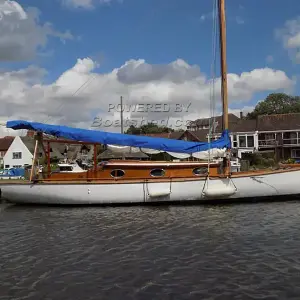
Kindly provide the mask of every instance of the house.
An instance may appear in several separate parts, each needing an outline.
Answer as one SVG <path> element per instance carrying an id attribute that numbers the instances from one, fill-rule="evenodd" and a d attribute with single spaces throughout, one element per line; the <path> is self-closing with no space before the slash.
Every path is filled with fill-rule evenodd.
<path id="1" fill-rule="evenodd" d="M 3 157 L 4 157 L 7 151 L 12 143 L 15 137 L 7 136 L 3 138 L 0 138 L 0 169 L 4 167 Z"/>
<path id="2" fill-rule="evenodd" d="M 238 157 L 241 157 L 242 153 L 247 152 L 266 152 L 275 152 L 278 160 L 292 158 L 300 161 L 300 113 L 295 113 L 271 115 L 262 115 L 253 120 L 248 120 L 244 119 L 241 112 L 240 118 L 236 117 L 229 117 L 229 128 L 232 144 L 232 148 L 236 150 Z M 179 138 L 194 141 L 207 141 L 209 130 L 208 131 L 209 118 L 200 119 L 190 123 L 189 129 Z M 215 139 L 221 135 L 222 129 L 222 116 L 215 117 L 216 122 L 214 134 L 212 138 Z"/>
<path id="3" fill-rule="evenodd" d="M 12 142 L 5 155 L 3 159 L 5 168 L 18 167 L 22 167 L 27 165 L 31 165 L 34 153 L 35 145 L 35 140 L 32 135 L 30 131 L 26 136 L 19 137 L 21 136 L 14 137 Z M 60 161 L 66 158 L 70 160 L 83 159 L 92 159 L 93 155 L 93 147 L 89 145 L 84 145 L 56 143 L 50 143 L 50 157 L 52 161 Z M 40 162 L 44 163 L 45 156 L 43 149 L 39 148 L 37 157 Z M 48 147 L 47 142 L 44 142 L 44 148 L 47 153 Z"/>
<path id="4" fill-rule="evenodd" d="M 258 146 L 260 150 L 273 151 L 276 153 L 278 158 L 286 159 L 291 158 L 298 160 L 300 160 L 300 113 L 289 113 L 291 114 L 269 115 L 265 115 L 257 117 L 258 141 Z"/>
<path id="5" fill-rule="evenodd" d="M 211 118 L 206 118 L 198 119 L 194 121 L 191 121 L 187 126 L 187 130 L 192 131 L 196 131 L 205 129 L 209 129 L 211 125 L 214 125 L 214 127 L 221 126 L 222 126 L 223 118 L 222 114 L 221 116 L 216 116 L 214 119 L 214 120 Z M 235 115 L 231 113 L 229 113 L 228 116 L 228 120 L 229 126 L 231 123 L 235 123 L 242 119 L 242 114 L 241 112 L 240 118 Z M 214 124 L 211 123 L 213 122 Z"/>
<path id="6" fill-rule="evenodd" d="M 232 148 L 236 150 L 235 152 L 237 157 L 241 158 L 242 153 L 249 152 L 253 152 L 258 150 L 258 134 L 256 128 L 256 120 L 250 120 L 244 119 L 241 112 L 240 118 L 233 114 L 228 114 L 228 125 L 232 144 Z M 211 140 L 215 140 L 221 136 L 223 120 L 222 116 L 216 116 L 213 120 L 209 118 L 199 119 L 190 123 L 187 130 L 178 138 L 180 139 L 198 142 L 196 141 L 208 142 L 209 131 L 209 127 L 214 121 L 213 128 L 213 134 L 210 138 Z"/>
<path id="7" fill-rule="evenodd" d="M 26 166 L 32 164 L 33 154 L 34 156 L 35 141 L 32 137 L 28 136 L 16 136 L 11 144 L 3 158 L 5 168 L 20 167 Z M 63 159 L 64 157 L 63 150 L 55 146 L 50 146 L 50 157 L 52 158 Z M 42 159 L 44 156 L 42 149 L 39 149 L 38 155 L 38 159 Z M 44 145 L 46 150 L 48 148 Z"/>
<path id="8" fill-rule="evenodd" d="M 34 151 L 34 145 L 28 149 L 27 145 L 23 142 L 21 137 L 20 136 L 16 136 L 7 151 L 3 158 L 5 168 L 19 167 L 23 167 L 25 165 L 31 165 L 32 161 L 33 155 L 31 151 L 33 149 Z"/>

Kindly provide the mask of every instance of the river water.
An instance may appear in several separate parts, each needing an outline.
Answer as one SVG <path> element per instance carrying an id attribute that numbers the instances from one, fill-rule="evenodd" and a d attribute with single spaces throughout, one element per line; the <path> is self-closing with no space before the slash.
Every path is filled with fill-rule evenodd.
<path id="1" fill-rule="evenodd" d="M 103 208 L 99 207 L 70 208 L 54 207 L 32 207 L 0 205 L 0 299 L 37 299 L 41 300 L 60 299 L 84 300 L 125 299 L 247 299 L 300 299 L 300 202 L 286 202 L 282 203 L 247 204 L 219 206 L 124 207 Z"/>

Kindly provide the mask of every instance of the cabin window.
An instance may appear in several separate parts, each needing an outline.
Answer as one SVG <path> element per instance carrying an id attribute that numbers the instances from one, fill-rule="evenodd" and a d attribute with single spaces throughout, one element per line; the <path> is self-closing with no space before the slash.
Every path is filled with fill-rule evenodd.
<path id="1" fill-rule="evenodd" d="M 22 152 L 13 152 L 12 154 L 12 158 L 15 159 L 22 159 Z"/>
<path id="2" fill-rule="evenodd" d="M 151 169 L 150 175 L 154 177 L 161 177 L 165 175 L 165 171 L 162 169 L 153 169 L 152 171 Z"/>
<path id="3" fill-rule="evenodd" d="M 115 178 L 119 178 L 124 176 L 125 174 L 125 172 L 124 171 L 120 169 L 115 169 L 117 170 L 112 170 L 111 172 L 111 176 Z"/>
<path id="4" fill-rule="evenodd" d="M 206 175 L 208 173 L 208 169 L 205 167 L 201 167 L 193 169 L 193 174 L 197 176 L 204 175 Z"/>

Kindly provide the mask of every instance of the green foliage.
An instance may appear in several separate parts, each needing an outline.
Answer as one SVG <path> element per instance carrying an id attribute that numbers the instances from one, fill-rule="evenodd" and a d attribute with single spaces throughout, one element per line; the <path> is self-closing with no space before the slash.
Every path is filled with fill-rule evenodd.
<path id="1" fill-rule="evenodd" d="M 291 158 L 287 159 L 287 160 L 282 162 L 282 163 L 287 164 L 295 164 L 296 162 L 296 160 L 292 158 Z"/>
<path id="2" fill-rule="evenodd" d="M 254 167 L 255 168 L 265 168 L 274 167 L 276 164 L 275 158 L 273 153 L 248 153 L 245 155 L 243 155 L 243 159 L 247 160 L 250 162 L 250 166 Z"/>
<path id="3" fill-rule="evenodd" d="M 143 125 L 140 127 L 136 127 L 132 125 L 127 129 L 126 133 L 129 134 L 148 134 L 161 133 L 165 133 L 174 132 L 174 130 L 168 127 L 164 126 L 160 126 L 154 123 L 149 123 L 144 125 Z"/>
<path id="4" fill-rule="evenodd" d="M 54 164 L 59 162 L 59 159 L 55 156 L 52 158 L 50 158 L 50 163 L 53 163 Z M 47 160 L 45 163 L 47 164 Z"/>
<path id="5" fill-rule="evenodd" d="M 268 95 L 266 99 L 258 103 L 253 111 L 254 112 L 248 113 L 247 118 L 250 119 L 255 119 L 257 116 L 262 115 L 280 114 L 293 113 L 300 113 L 300 97 L 298 96 L 291 96 L 284 93 L 273 93 L 269 95 Z"/>

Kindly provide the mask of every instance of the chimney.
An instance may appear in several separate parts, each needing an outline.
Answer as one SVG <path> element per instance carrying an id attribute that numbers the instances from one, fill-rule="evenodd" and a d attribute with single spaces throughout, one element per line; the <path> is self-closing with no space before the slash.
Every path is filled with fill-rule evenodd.
<path id="1" fill-rule="evenodd" d="M 240 119 L 243 119 L 243 112 L 241 110 L 240 115 Z"/>

